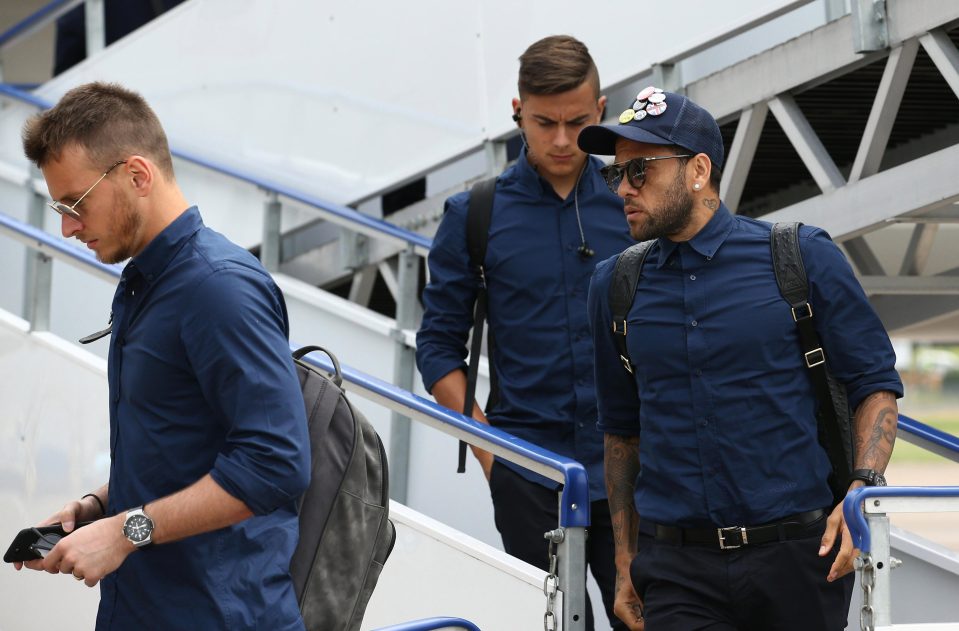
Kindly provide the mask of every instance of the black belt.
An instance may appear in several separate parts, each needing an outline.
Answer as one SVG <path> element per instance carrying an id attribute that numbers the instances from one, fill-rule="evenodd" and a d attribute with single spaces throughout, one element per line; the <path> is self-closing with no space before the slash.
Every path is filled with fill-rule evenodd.
<path id="1" fill-rule="evenodd" d="M 740 548 L 744 546 L 799 539 L 810 536 L 807 528 L 826 514 L 825 510 L 819 509 L 794 515 L 772 523 L 752 527 L 736 526 L 713 528 L 683 528 L 641 522 L 641 531 L 651 534 L 658 540 L 680 545 L 693 545 L 706 546 L 726 550 Z"/>

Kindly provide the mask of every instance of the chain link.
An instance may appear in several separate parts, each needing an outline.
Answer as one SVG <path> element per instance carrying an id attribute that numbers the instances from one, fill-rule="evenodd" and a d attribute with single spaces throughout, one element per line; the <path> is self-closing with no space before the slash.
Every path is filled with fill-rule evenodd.
<path id="1" fill-rule="evenodd" d="M 861 556 L 862 568 L 861 581 L 861 585 L 863 592 L 863 601 L 860 613 L 860 626 L 862 631 L 875 631 L 874 621 L 873 596 L 872 592 L 875 585 L 875 569 L 871 556 L 867 554 Z"/>
<path id="2" fill-rule="evenodd" d="M 559 529 L 545 533 L 545 538 L 549 541 L 548 550 L 549 570 L 544 580 L 543 591 L 546 598 L 546 611 L 544 614 L 544 631 L 556 631 L 556 615 L 554 611 L 556 594 L 558 590 L 558 577 L 557 572 L 558 558 L 556 552 L 556 545 L 563 540 L 563 531 Z"/>

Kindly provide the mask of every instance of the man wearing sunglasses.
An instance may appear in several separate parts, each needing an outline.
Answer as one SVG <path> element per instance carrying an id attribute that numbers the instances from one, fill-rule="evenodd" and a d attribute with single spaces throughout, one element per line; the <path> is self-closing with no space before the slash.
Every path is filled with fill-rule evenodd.
<path id="1" fill-rule="evenodd" d="M 76 237 L 104 263 L 126 263 L 112 303 L 108 373 L 111 470 L 108 483 L 62 508 L 43 524 L 61 523 L 67 535 L 58 541 L 46 537 L 44 559 L 25 563 L 29 568 L 68 575 L 102 590 L 96 629 L 304 629 L 289 572 L 298 526 L 296 502 L 309 481 L 310 457 L 303 400 L 289 350 L 287 313 L 281 292 L 253 255 L 205 226 L 196 207 L 190 207 L 177 185 L 166 137 L 157 117 L 141 96 L 114 84 L 92 83 L 70 90 L 55 107 L 29 120 L 23 134 L 25 154 L 42 169 L 64 237 Z"/>
<path id="2" fill-rule="evenodd" d="M 652 241 L 624 328 L 630 365 L 628 370 L 614 340 L 609 290 L 616 257 L 599 264 L 591 282 L 588 304 L 594 341 L 600 426 L 605 433 L 607 486 L 616 542 L 617 614 L 633 628 L 659 631 L 709 629 L 714 631 L 844 629 L 853 581 L 851 539 L 829 485 L 830 461 L 817 439 L 816 393 L 803 361 L 795 323 L 777 285 L 772 262 L 769 223 L 732 215 L 720 200 L 719 181 L 725 152 L 718 125 L 710 114 L 684 96 L 649 87 L 640 92 L 614 125 L 586 127 L 577 140 L 584 152 L 616 156 L 604 173 L 608 185 L 622 198 L 631 233 L 637 241 Z M 879 480 L 894 447 L 900 383 L 889 338 L 841 252 L 823 230 L 804 226 L 799 229 L 800 249 L 808 277 L 814 322 L 833 374 L 845 387 L 854 416 L 855 470 L 871 470 Z"/>
<path id="3" fill-rule="evenodd" d="M 485 411 L 473 404 L 473 417 L 554 452 L 580 461 L 587 468 L 592 506 L 587 561 L 601 589 L 610 619 L 613 597 L 613 549 L 602 469 L 602 435 L 597 431 L 591 344 L 586 317 L 586 291 L 595 263 L 631 244 L 618 199 L 608 191 L 599 172 L 602 161 L 587 156 L 575 144 L 581 128 L 600 121 L 604 106 L 597 69 L 585 45 L 570 36 L 550 36 L 532 44 L 520 58 L 518 97 L 512 100 L 512 115 L 521 131 L 525 150 L 496 181 L 483 274 L 487 286 L 491 383 L 497 383 Z M 479 276 L 470 266 L 467 233 L 470 191 L 449 198 L 429 256 L 430 281 L 423 294 L 425 312 L 417 338 L 417 361 L 425 386 L 442 405 L 461 412 L 466 398 L 465 347 L 472 326 Z M 490 486 L 496 525 L 508 553 L 542 569 L 548 569 L 548 544 L 543 535 L 558 525 L 557 483 L 473 448 Z"/>

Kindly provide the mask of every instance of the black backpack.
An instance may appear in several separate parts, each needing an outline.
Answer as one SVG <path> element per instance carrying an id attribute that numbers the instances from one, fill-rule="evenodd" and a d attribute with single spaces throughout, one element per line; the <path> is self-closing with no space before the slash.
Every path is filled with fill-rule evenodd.
<path id="1" fill-rule="evenodd" d="M 369 599 L 395 541 L 395 529 L 388 517 L 388 472 L 386 454 L 381 440 L 367 419 L 350 405 L 341 388 L 342 378 L 338 362 L 332 354 L 316 345 L 297 349 L 293 354 L 306 408 L 311 450 L 311 482 L 299 502 L 299 540 L 290 567 L 295 591 L 306 628 L 310 631 L 353 631 L 359 629 Z M 313 351 L 323 351 L 333 360 L 334 373 L 330 378 L 301 358 Z"/>
<path id="2" fill-rule="evenodd" d="M 814 386 L 819 404 L 817 412 L 818 440 L 829 456 L 832 469 L 829 482 L 834 498 L 834 506 L 842 501 L 847 492 L 854 460 L 852 433 L 853 421 L 847 398 L 846 388 L 834 378 L 828 368 L 825 354 L 813 325 L 813 312 L 808 300 L 808 282 L 799 245 L 799 223 L 777 223 L 772 226 L 770 244 L 774 271 L 780 292 L 790 306 L 798 331 L 804 362 Z M 634 371 L 626 343 L 628 314 L 633 302 L 644 262 L 654 241 L 645 241 L 627 248 L 617 257 L 611 282 L 609 300 L 614 338 L 623 366 L 631 375 Z"/>

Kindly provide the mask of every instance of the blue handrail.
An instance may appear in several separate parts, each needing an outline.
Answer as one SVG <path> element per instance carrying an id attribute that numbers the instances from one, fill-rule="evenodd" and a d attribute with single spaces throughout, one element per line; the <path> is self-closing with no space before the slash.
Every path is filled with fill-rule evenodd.
<path id="1" fill-rule="evenodd" d="M 480 631 L 480 629 L 473 623 L 460 618 L 446 617 L 436 617 L 392 625 L 387 627 L 381 627 L 373 631 L 430 631 L 452 627 L 464 629 L 467 631 Z"/>
<path id="2" fill-rule="evenodd" d="M 19 22 L 15 24 L 0 35 L 0 50 L 2 50 L 20 38 L 28 34 L 35 29 L 40 28 L 74 7 L 82 4 L 84 0 L 53 0 Z"/>
<path id="3" fill-rule="evenodd" d="M 92 253 L 75 246 L 65 241 L 53 237 L 48 233 L 39 228 L 17 220 L 0 212 L 0 228 L 3 228 L 15 238 L 28 246 L 52 256 L 90 268 L 98 276 L 105 279 L 119 279 L 122 269 L 122 265 L 110 265 L 99 262 Z"/>
<path id="4" fill-rule="evenodd" d="M 564 527 L 589 527 L 589 498 L 587 472 L 579 462 L 553 453 L 455 412 L 400 388 L 347 366 L 340 366 L 345 380 L 369 392 L 413 411 L 433 418 L 445 424 L 562 473 L 564 485 L 560 513 L 560 525 Z M 19 240 L 34 248 L 92 269 L 99 275 L 119 279 L 121 266 L 102 264 L 91 254 L 54 237 L 39 229 L 0 213 L 0 231 L 12 233 Z M 332 372 L 332 364 L 324 357 L 306 356 L 306 360 L 324 370 Z"/>
<path id="5" fill-rule="evenodd" d="M 959 487 L 894 487 L 861 487 L 848 493 L 843 503 L 843 516 L 852 536 L 854 546 L 864 553 L 869 553 L 871 549 L 871 541 L 869 527 L 862 509 L 862 504 L 870 498 L 899 497 L 911 497 L 942 498 L 959 497 Z"/>
<path id="6" fill-rule="evenodd" d="M 955 461 L 959 461 L 959 437 L 955 436 L 906 416 L 900 414 L 898 420 L 898 427 L 911 435 L 906 440 L 934 453 Z"/>
<path id="7" fill-rule="evenodd" d="M 171 153 L 176 157 L 237 180 L 254 185 L 269 192 L 274 192 L 322 211 L 327 214 L 327 218 L 349 226 L 355 230 L 383 238 L 387 238 L 413 248 L 423 255 L 429 251 L 432 240 L 422 235 L 399 227 L 387 221 L 365 215 L 349 207 L 333 203 L 265 179 L 243 170 L 225 166 L 204 158 L 193 153 L 171 148 Z M 8 84 L 0 84 L 0 94 L 44 110 L 52 106 L 49 102 L 32 94 L 19 90 Z"/>

